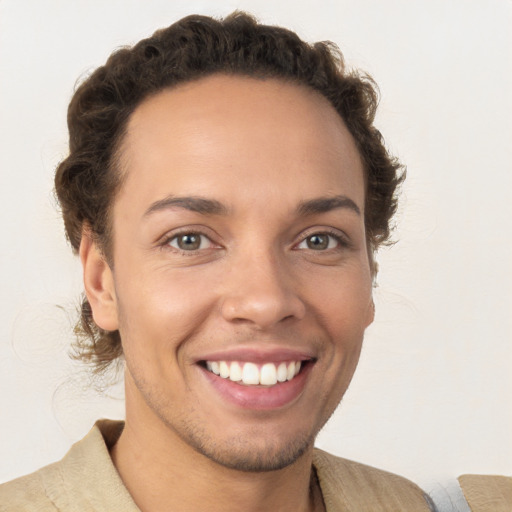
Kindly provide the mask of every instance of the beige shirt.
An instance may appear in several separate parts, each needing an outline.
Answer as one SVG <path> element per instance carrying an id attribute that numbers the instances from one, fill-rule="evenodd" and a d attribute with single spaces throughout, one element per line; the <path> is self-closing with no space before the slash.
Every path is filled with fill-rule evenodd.
<path id="1" fill-rule="evenodd" d="M 493 475 L 463 475 L 458 478 L 460 485 L 472 512 L 512 512 L 512 477 Z"/>
<path id="2" fill-rule="evenodd" d="M 17 479 L 0 486 L 0 512 L 140 512 L 123 483 L 112 462 L 109 451 L 118 438 L 124 426 L 122 422 L 100 420 L 84 439 L 74 444 L 64 458 L 29 475 Z M 316 470 L 327 512 L 427 512 L 431 510 L 421 489 L 411 482 L 399 476 L 331 455 L 315 448 L 313 464 Z"/>

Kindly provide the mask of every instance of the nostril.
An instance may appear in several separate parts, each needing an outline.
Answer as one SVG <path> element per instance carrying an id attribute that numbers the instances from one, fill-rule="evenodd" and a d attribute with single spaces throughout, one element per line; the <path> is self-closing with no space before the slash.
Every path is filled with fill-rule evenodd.
<path id="1" fill-rule="evenodd" d="M 264 329 L 284 322 L 288 323 L 302 319 L 305 314 L 305 305 L 301 299 L 292 292 L 287 290 L 250 290 L 241 288 L 236 293 L 225 298 L 221 307 L 221 313 L 226 320 L 232 323 L 241 324 L 247 324 Z"/>

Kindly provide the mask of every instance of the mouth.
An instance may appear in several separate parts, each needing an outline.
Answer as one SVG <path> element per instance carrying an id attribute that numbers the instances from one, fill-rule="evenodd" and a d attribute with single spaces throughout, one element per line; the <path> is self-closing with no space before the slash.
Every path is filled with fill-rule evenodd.
<path id="1" fill-rule="evenodd" d="M 202 358 L 196 360 L 196 367 L 204 377 L 205 389 L 213 392 L 212 399 L 220 398 L 223 403 L 227 403 L 246 410 L 264 411 L 277 410 L 290 406 L 298 401 L 303 394 L 306 384 L 312 380 L 313 370 L 317 362 L 316 354 L 281 347 L 267 348 L 239 347 L 228 351 L 204 354 Z"/>
<path id="2" fill-rule="evenodd" d="M 212 387 L 223 399 L 232 404 L 245 409 L 266 410 L 279 409 L 294 402 L 301 396 L 312 369 L 316 361 L 315 359 L 267 362 L 216 360 L 206 360 L 198 362 L 198 366 Z"/>
<path id="3" fill-rule="evenodd" d="M 306 365 L 311 364 L 312 360 L 302 360 L 258 363 L 246 361 L 230 361 L 224 360 L 214 361 L 207 360 L 199 363 L 208 371 L 222 378 L 244 386 L 272 387 L 295 379 Z"/>

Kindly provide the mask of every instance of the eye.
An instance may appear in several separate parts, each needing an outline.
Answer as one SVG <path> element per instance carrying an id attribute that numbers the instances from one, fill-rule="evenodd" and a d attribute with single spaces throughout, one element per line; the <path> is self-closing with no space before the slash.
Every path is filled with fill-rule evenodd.
<path id="1" fill-rule="evenodd" d="M 305 238 L 297 247 L 299 249 L 308 249 L 316 251 L 322 251 L 335 248 L 340 246 L 341 242 L 340 237 L 331 234 L 325 233 L 315 233 Z"/>
<path id="2" fill-rule="evenodd" d="M 213 244 L 209 238 L 205 235 L 198 233 L 182 233 L 175 236 L 170 239 L 167 244 L 176 249 L 184 251 L 195 251 L 212 247 Z"/>

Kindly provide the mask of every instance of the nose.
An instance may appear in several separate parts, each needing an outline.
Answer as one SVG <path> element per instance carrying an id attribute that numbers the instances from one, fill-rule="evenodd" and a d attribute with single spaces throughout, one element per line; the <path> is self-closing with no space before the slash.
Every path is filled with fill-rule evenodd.
<path id="1" fill-rule="evenodd" d="M 275 257 L 260 254 L 251 258 L 241 259 L 231 265 L 230 270 L 224 281 L 224 291 L 221 311 L 225 321 L 248 324 L 262 330 L 269 328 L 285 321 L 299 320 L 304 317 L 306 310 L 305 304 L 297 292 L 297 286 L 285 264 L 279 263 Z"/>

